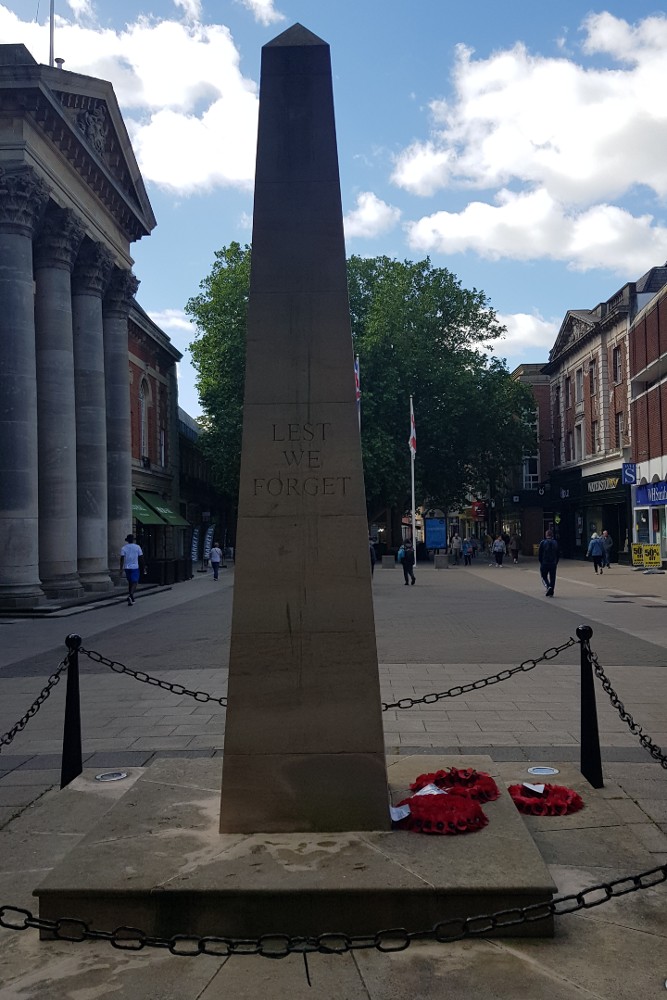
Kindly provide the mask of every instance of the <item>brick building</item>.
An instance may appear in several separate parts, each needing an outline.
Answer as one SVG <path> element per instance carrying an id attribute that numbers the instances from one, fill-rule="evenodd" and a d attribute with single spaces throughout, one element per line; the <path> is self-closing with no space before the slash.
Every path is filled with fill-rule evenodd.
<path id="1" fill-rule="evenodd" d="M 636 317 L 629 331 L 629 369 L 631 396 L 631 425 L 633 429 L 631 459 L 636 465 L 637 485 L 632 488 L 633 528 L 633 541 L 640 543 L 660 544 L 663 562 L 667 559 L 667 285 L 659 291 Z"/>
<path id="2" fill-rule="evenodd" d="M 627 283 L 610 298 L 589 310 L 568 310 L 544 371 L 550 378 L 553 437 L 553 469 L 551 483 L 555 525 L 565 557 L 585 554 L 591 532 L 608 530 L 615 542 L 614 556 L 627 560 L 632 533 L 630 486 L 622 483 L 622 464 L 630 461 L 633 430 L 630 403 L 629 330 L 640 312 L 667 281 L 667 266 L 652 268 L 637 281 Z M 645 360 L 638 348 L 637 365 Z"/>

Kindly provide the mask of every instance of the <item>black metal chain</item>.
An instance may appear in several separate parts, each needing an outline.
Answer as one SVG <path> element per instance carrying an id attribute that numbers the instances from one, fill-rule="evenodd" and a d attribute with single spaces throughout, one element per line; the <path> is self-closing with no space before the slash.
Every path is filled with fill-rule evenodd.
<path id="1" fill-rule="evenodd" d="M 385 953 L 405 950 L 416 941 L 454 942 L 466 938 L 486 935 L 495 930 L 538 921 L 596 907 L 616 897 L 657 886 L 667 881 L 667 863 L 643 872 L 590 886 L 578 892 L 524 907 L 518 907 L 470 917 L 456 917 L 438 922 L 428 930 L 410 931 L 404 928 L 385 929 L 369 935 L 357 936 L 331 932 L 313 936 L 294 936 L 280 933 L 264 934 L 254 938 L 236 938 L 208 935 L 178 934 L 165 938 L 149 935 L 137 927 L 121 926 L 112 931 L 94 930 L 84 920 L 66 917 L 50 920 L 35 917 L 29 910 L 11 905 L 0 906 L 0 927 L 17 931 L 36 929 L 60 940 L 77 943 L 86 940 L 108 941 L 115 949 L 137 951 L 147 948 L 165 949 L 176 956 L 189 957 L 205 954 L 217 957 L 236 955 L 258 955 L 265 958 L 280 959 L 292 954 L 344 954 L 354 950 L 373 949 Z"/>
<path id="2" fill-rule="evenodd" d="M 635 722 L 632 716 L 625 708 L 622 702 L 613 688 L 609 679 L 603 669 L 596 654 L 589 649 L 589 656 L 596 675 L 600 680 L 603 688 L 609 697 L 612 705 L 617 711 L 621 719 L 625 722 L 632 733 L 638 737 L 640 743 L 663 768 L 667 769 L 667 756 L 663 751 L 644 731 L 642 726 Z"/>
<path id="3" fill-rule="evenodd" d="M 4 734 L 0 735 L 0 752 L 2 752 L 2 747 L 10 745 L 18 733 L 23 730 L 29 721 L 39 710 L 44 701 L 48 698 L 53 688 L 59 683 L 62 673 L 66 670 L 69 663 L 70 654 L 68 653 L 58 666 L 55 672 L 50 675 L 45 686 L 26 712 L 12 728 Z"/>
<path id="4" fill-rule="evenodd" d="M 408 709 L 420 704 L 431 704 L 448 697 L 456 697 L 472 691 L 479 690 L 508 679 L 520 672 L 527 672 L 535 668 L 539 663 L 556 658 L 561 652 L 575 644 L 579 641 L 571 637 L 560 646 L 549 647 L 539 658 L 526 660 L 516 667 L 505 669 L 496 674 L 468 683 L 456 686 L 444 692 L 428 694 L 422 697 L 416 698 L 405 697 L 394 703 L 382 702 L 382 711 L 384 712 L 390 709 Z"/>
<path id="5" fill-rule="evenodd" d="M 91 660 L 107 666 L 116 673 L 125 674 L 139 681 L 168 691 L 177 695 L 193 697 L 197 701 L 204 703 L 209 702 L 215 702 L 226 708 L 228 698 L 214 696 L 202 691 L 196 691 L 188 689 L 181 684 L 172 683 L 150 675 L 143 671 L 133 670 L 120 662 L 109 659 L 97 652 L 80 647 L 78 652 L 86 656 Z"/>

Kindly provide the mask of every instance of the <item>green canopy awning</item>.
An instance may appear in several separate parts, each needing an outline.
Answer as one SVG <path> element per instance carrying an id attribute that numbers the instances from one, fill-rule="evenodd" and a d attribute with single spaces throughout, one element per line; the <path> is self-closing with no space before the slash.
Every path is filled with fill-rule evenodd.
<path id="1" fill-rule="evenodd" d="M 158 493 L 147 492 L 143 492 L 138 494 L 142 501 L 156 513 L 161 519 L 161 521 L 175 527 L 190 527 L 189 522 L 182 517 L 169 502 L 163 499 Z"/>
<path id="2" fill-rule="evenodd" d="M 163 525 L 167 522 L 147 505 L 135 494 L 132 497 L 132 513 L 134 518 L 144 525 Z"/>

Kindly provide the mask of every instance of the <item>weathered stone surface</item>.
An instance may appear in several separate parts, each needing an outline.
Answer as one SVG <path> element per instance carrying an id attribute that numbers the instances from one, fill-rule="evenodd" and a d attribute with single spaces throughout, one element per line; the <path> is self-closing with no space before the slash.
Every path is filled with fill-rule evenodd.
<path id="1" fill-rule="evenodd" d="M 248 331 L 243 442 L 221 817 L 222 832 L 309 830 L 388 829 L 389 821 L 364 490 L 356 402 L 329 51 L 328 44 L 297 24 L 263 48 Z"/>
<path id="2" fill-rule="evenodd" d="M 39 885 L 40 916 L 50 918 L 72 912 L 101 928 L 127 923 L 157 934 L 187 933 L 252 936 L 277 931 L 298 936 L 337 931 L 366 935 L 384 927 L 428 928 L 441 919 L 479 914 L 548 900 L 556 888 L 509 795 L 484 806 L 490 822 L 484 829 L 465 836 L 430 837 L 399 831 L 294 832 L 220 835 L 217 830 L 217 761 L 203 760 L 160 761 L 146 771 L 77 846 Z M 410 768 L 395 769 L 400 783 L 426 769 L 459 765 L 491 769 L 489 758 L 440 758 L 412 757 Z M 85 776 L 68 787 L 70 801 L 94 796 L 93 805 L 100 808 L 97 791 Z M 551 919 L 512 928 L 512 935 L 550 935 Z M 322 784 L 334 800 L 340 795 L 324 772 Z M 403 788 L 391 786 L 393 800 L 401 798 Z"/>

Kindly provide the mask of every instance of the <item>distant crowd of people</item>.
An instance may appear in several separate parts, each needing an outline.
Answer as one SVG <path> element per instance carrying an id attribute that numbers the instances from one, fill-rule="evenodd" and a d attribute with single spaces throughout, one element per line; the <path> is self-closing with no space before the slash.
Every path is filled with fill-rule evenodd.
<path id="1" fill-rule="evenodd" d="M 514 565 L 518 564 L 521 547 L 520 538 L 515 534 L 500 533 L 494 538 L 489 532 L 481 536 L 466 535 L 462 538 L 457 531 L 451 535 L 447 550 L 454 565 L 471 566 L 473 561 L 481 555 L 490 558 L 489 566 L 502 568 L 505 556 L 509 554 Z M 538 559 L 541 577 L 547 597 L 554 597 L 557 568 L 560 558 L 560 547 L 552 529 L 548 529 L 538 548 Z M 586 559 L 592 559 L 595 573 L 600 574 L 611 566 L 611 555 L 614 543 L 607 529 L 599 535 L 596 531 L 592 532 L 586 554 Z M 397 559 L 402 567 L 405 586 L 415 585 L 415 552 L 411 539 L 406 539 L 398 550 Z M 374 545 L 369 538 L 371 572 L 373 572 L 377 558 Z"/>

